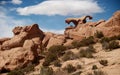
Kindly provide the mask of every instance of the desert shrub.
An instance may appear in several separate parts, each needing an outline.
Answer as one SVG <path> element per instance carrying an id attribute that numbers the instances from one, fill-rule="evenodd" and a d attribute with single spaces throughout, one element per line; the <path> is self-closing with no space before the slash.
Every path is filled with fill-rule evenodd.
<path id="1" fill-rule="evenodd" d="M 104 66 L 107 66 L 108 65 L 108 61 L 106 60 L 100 60 L 99 63 Z"/>
<path id="2" fill-rule="evenodd" d="M 43 66 L 49 66 L 52 61 L 53 63 L 53 61 L 58 59 L 58 56 L 60 56 L 66 48 L 64 46 L 60 45 L 55 45 L 51 46 L 48 50 L 48 53 L 45 58 L 45 61 L 43 62 Z"/>
<path id="3" fill-rule="evenodd" d="M 100 31 L 95 31 L 97 32 L 93 35 L 97 38 L 101 38 L 104 37 L 103 33 Z"/>
<path id="4" fill-rule="evenodd" d="M 14 70 L 10 72 L 6 75 L 25 75 L 23 71 L 21 70 Z"/>
<path id="5" fill-rule="evenodd" d="M 34 70 L 34 67 L 35 65 L 31 63 L 30 63 L 24 68 L 18 68 L 8 73 L 7 75 L 25 75 L 25 73 L 28 73 Z"/>
<path id="6" fill-rule="evenodd" d="M 98 69 L 97 65 L 93 65 L 92 68 L 92 70 L 94 70 Z"/>
<path id="7" fill-rule="evenodd" d="M 52 68 L 46 66 L 42 66 L 40 70 L 40 75 L 53 75 L 53 73 L 54 73 Z"/>
<path id="8" fill-rule="evenodd" d="M 103 49 L 107 49 L 112 50 L 113 49 L 120 48 L 119 42 L 118 42 L 114 40 L 113 40 L 109 42 L 103 42 L 102 45 Z"/>
<path id="9" fill-rule="evenodd" d="M 100 41 L 101 43 L 106 42 L 107 42 L 111 41 L 111 38 L 107 37 L 102 37 Z"/>
<path id="10" fill-rule="evenodd" d="M 62 45 L 55 45 L 51 46 L 48 50 L 48 52 L 53 54 L 53 53 L 58 55 L 59 56 L 64 50 L 65 52 L 66 47 Z"/>
<path id="11" fill-rule="evenodd" d="M 106 75 L 105 72 L 104 72 L 100 70 L 94 70 L 93 73 L 94 71 L 94 75 Z"/>
<path id="12" fill-rule="evenodd" d="M 106 73 L 100 70 L 94 70 L 93 73 L 88 73 L 85 75 L 108 75 Z"/>
<path id="13" fill-rule="evenodd" d="M 111 50 L 111 49 L 115 49 L 120 47 L 119 44 L 120 43 L 114 40 L 112 41 L 110 41 L 109 44 L 108 48 Z"/>
<path id="14" fill-rule="evenodd" d="M 83 50 L 85 49 L 81 49 L 79 53 L 79 56 L 82 57 L 92 58 L 93 57 L 92 52 L 88 49 Z"/>
<path id="15" fill-rule="evenodd" d="M 71 51 L 69 51 L 65 53 L 62 58 L 63 61 L 72 60 L 76 59 L 78 57 Z"/>
<path id="16" fill-rule="evenodd" d="M 69 73 L 71 73 L 77 70 L 76 69 L 76 68 L 70 64 L 69 64 L 63 69 L 65 70 Z"/>
<path id="17" fill-rule="evenodd" d="M 81 43 L 83 43 L 82 46 L 86 46 L 92 44 L 94 44 L 95 43 L 94 38 L 95 37 L 92 36 L 88 37 L 82 40 Z"/>
<path id="18" fill-rule="evenodd" d="M 58 67 L 62 67 L 61 66 L 60 60 L 56 60 L 53 62 L 54 66 Z"/>
<path id="19" fill-rule="evenodd" d="M 95 48 L 94 49 L 93 45 L 89 45 L 87 49 L 88 50 L 92 52 L 92 53 L 96 53 Z"/>
<path id="20" fill-rule="evenodd" d="M 76 67 L 77 69 L 81 69 L 83 67 L 81 65 L 77 65 Z"/>
<path id="21" fill-rule="evenodd" d="M 58 59 L 57 55 L 53 53 L 48 53 L 45 58 L 44 63 L 43 61 L 43 66 L 49 66 L 52 61 L 53 63 L 53 61 Z"/>
<path id="22" fill-rule="evenodd" d="M 79 41 L 73 41 L 72 44 L 73 48 L 79 48 L 81 46 L 81 42 Z"/>
<path id="23" fill-rule="evenodd" d="M 72 74 L 73 75 L 79 75 L 83 72 L 81 71 L 79 71 Z"/>
<path id="24" fill-rule="evenodd" d="M 95 37 L 92 36 L 85 38 L 80 41 L 73 41 L 72 44 L 75 48 L 78 48 L 83 46 L 87 46 L 91 44 L 94 44 L 95 43 L 94 38 Z"/>
<path id="25" fill-rule="evenodd" d="M 34 69 L 35 65 L 31 63 L 30 63 L 26 66 L 28 67 L 23 68 L 22 70 L 27 73 L 33 71 L 34 71 Z"/>

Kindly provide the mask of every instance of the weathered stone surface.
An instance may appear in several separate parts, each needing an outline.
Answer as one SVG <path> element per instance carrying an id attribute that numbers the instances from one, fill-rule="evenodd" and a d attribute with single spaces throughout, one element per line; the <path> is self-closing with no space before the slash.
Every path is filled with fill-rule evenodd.
<path id="1" fill-rule="evenodd" d="M 30 26 L 20 27 L 15 27 L 13 30 L 14 35 L 11 39 L 5 38 L 0 40 L 1 44 L 0 46 L 0 50 L 3 50 L 1 51 L 0 52 L 0 61 L 1 59 L 0 66 L 0 71 L 5 70 L 14 70 L 15 68 L 24 67 L 28 64 L 28 63 L 33 62 L 37 59 L 38 55 L 37 48 L 38 50 L 38 46 L 41 46 L 42 40 L 44 38 L 44 34 L 39 28 L 37 24 L 34 24 Z"/>
<path id="2" fill-rule="evenodd" d="M 0 45 L 2 45 L 2 43 L 6 41 L 12 39 L 10 38 L 1 38 L 0 41 Z"/>
<path id="3" fill-rule="evenodd" d="M 8 50 L 2 51 L 0 53 L 0 60 L 1 60 L 0 64 L 0 68 L 1 72 L 3 70 L 9 70 L 7 71 L 14 70 L 16 68 L 24 67 L 29 63 L 34 61 L 37 55 L 36 54 L 36 50 L 34 46 L 35 45 L 31 45 L 30 49 L 29 47 L 22 48 L 24 47 L 19 47 Z"/>
<path id="4" fill-rule="evenodd" d="M 62 45 L 65 41 L 65 36 L 63 35 L 53 35 L 55 36 L 51 37 L 48 43 L 47 48 L 48 48 L 54 45 Z"/>
<path id="5" fill-rule="evenodd" d="M 21 32 L 20 34 L 15 36 L 9 40 L 4 42 L 2 45 L 2 49 L 4 50 L 8 50 L 12 48 L 18 47 L 22 47 L 25 40 L 28 39 L 27 35 L 29 34 L 25 32 Z"/>
<path id="6" fill-rule="evenodd" d="M 100 31 L 103 32 L 104 35 L 109 37 L 117 35 L 120 35 L 120 11 L 119 11 L 115 12 L 115 13 L 108 21 L 102 20 L 97 21 L 99 22 L 90 22 L 82 23 L 78 23 L 75 28 L 66 28 L 65 32 L 64 33 L 67 38 L 71 38 L 76 40 L 80 40 L 84 38 L 85 37 L 93 36 L 96 31 Z"/>
<path id="7" fill-rule="evenodd" d="M 50 32 L 46 32 L 45 34 L 44 32 L 45 36 L 44 39 L 42 40 L 42 44 L 45 48 L 47 46 L 49 41 L 52 36 L 54 36 L 54 34 Z"/>

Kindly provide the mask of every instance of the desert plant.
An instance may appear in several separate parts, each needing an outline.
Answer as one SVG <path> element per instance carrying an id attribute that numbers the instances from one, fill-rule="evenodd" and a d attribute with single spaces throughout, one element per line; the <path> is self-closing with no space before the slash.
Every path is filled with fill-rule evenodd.
<path id="1" fill-rule="evenodd" d="M 72 74 L 73 75 L 79 75 L 83 72 L 81 71 L 79 71 Z"/>
<path id="2" fill-rule="evenodd" d="M 109 47 L 110 51 L 111 49 L 115 49 L 120 47 L 119 44 L 120 43 L 114 40 L 112 41 L 110 41 L 109 43 Z"/>
<path id="3" fill-rule="evenodd" d="M 83 46 L 87 46 L 91 44 L 94 44 L 95 43 L 94 38 L 95 37 L 92 36 L 85 38 L 80 41 L 73 41 L 72 44 L 75 48 L 78 48 Z"/>
<path id="4" fill-rule="evenodd" d="M 71 51 L 69 51 L 65 53 L 62 58 L 63 61 L 72 60 L 77 58 L 77 56 Z"/>
<path id="5" fill-rule="evenodd" d="M 25 75 L 23 71 L 21 70 L 14 70 L 10 72 L 6 75 Z"/>
<path id="6" fill-rule="evenodd" d="M 58 56 L 62 54 L 63 51 L 65 51 L 66 47 L 62 45 L 55 45 L 51 46 L 48 50 L 49 53 L 53 53 L 58 55 Z"/>
<path id="7" fill-rule="evenodd" d="M 45 58 L 44 63 L 43 61 L 43 66 L 49 66 L 52 61 L 53 63 L 53 61 L 58 59 L 57 55 L 53 53 L 48 53 Z"/>
<path id="8" fill-rule="evenodd" d="M 100 31 L 95 31 L 97 32 L 93 35 L 97 38 L 101 38 L 104 37 L 103 33 Z"/>
<path id="9" fill-rule="evenodd" d="M 94 75 L 106 75 L 105 72 L 104 72 L 100 70 L 94 70 L 93 73 L 94 71 Z"/>
<path id="10" fill-rule="evenodd" d="M 79 56 L 82 57 L 92 58 L 93 57 L 92 52 L 87 49 L 83 50 L 85 49 L 81 49 L 79 53 Z"/>
<path id="11" fill-rule="evenodd" d="M 25 75 L 25 73 L 28 73 L 34 70 L 34 67 L 35 65 L 31 63 L 29 63 L 26 67 L 22 68 L 18 68 L 8 73 L 7 75 Z"/>
<path id="12" fill-rule="evenodd" d="M 111 41 L 111 38 L 107 37 L 102 37 L 100 41 L 101 43 L 106 42 L 107 42 Z"/>
<path id="13" fill-rule="evenodd" d="M 45 58 L 45 61 L 43 62 L 43 66 L 49 66 L 52 61 L 53 63 L 53 61 L 58 59 L 58 58 L 66 48 L 67 47 L 65 47 L 61 45 L 55 45 L 51 46 L 48 50 L 48 53 Z"/>
<path id="14" fill-rule="evenodd" d="M 62 67 L 61 66 L 60 60 L 56 60 L 53 62 L 54 66 L 58 67 Z"/>
<path id="15" fill-rule="evenodd" d="M 113 49 L 120 48 L 119 42 L 118 42 L 114 40 L 113 40 L 109 42 L 103 42 L 102 45 L 103 49 L 107 49 L 112 50 Z"/>
<path id="16" fill-rule="evenodd" d="M 94 49 L 93 45 L 89 45 L 87 49 L 88 50 L 92 52 L 92 53 L 96 53 L 95 48 Z"/>
<path id="17" fill-rule="evenodd" d="M 72 44 L 73 48 L 79 48 L 81 46 L 81 42 L 79 41 L 73 41 Z"/>
<path id="18" fill-rule="evenodd" d="M 82 67 L 80 64 L 76 66 L 77 69 L 81 69 Z"/>
<path id="19" fill-rule="evenodd" d="M 98 62 L 102 65 L 107 66 L 108 65 L 108 61 L 106 60 L 101 60 Z"/>
<path id="20" fill-rule="evenodd" d="M 95 65 L 93 65 L 92 68 L 92 70 L 95 70 L 99 68 Z"/>
<path id="21" fill-rule="evenodd" d="M 76 71 L 76 69 L 73 65 L 69 64 L 63 69 L 65 70 L 69 73 L 71 73 L 75 71 Z"/>
<path id="22" fill-rule="evenodd" d="M 106 73 L 100 70 L 94 70 L 93 73 L 88 73 L 85 75 L 108 75 Z"/>
<path id="23" fill-rule="evenodd" d="M 40 73 L 40 75 L 53 75 L 53 73 L 54 73 L 52 68 L 50 67 L 45 66 L 41 66 Z"/>

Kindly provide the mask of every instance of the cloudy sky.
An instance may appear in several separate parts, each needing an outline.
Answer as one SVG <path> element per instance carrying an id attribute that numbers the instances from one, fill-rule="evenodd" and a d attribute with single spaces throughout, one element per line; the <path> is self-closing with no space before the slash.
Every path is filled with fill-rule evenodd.
<path id="1" fill-rule="evenodd" d="M 44 31 L 49 31 L 57 33 L 62 33 L 64 32 L 64 28 L 68 25 L 66 24 L 65 24 L 64 20 L 69 17 L 80 17 L 86 15 L 91 15 L 93 16 L 93 20 L 91 21 L 96 21 L 100 19 L 104 19 L 106 20 L 110 18 L 115 11 L 120 10 L 120 0 L 0 0 L 0 38 L 3 37 L 10 37 L 14 34 L 12 34 L 12 29 L 16 26 L 20 26 L 31 25 L 35 23 L 39 24 L 40 29 L 41 29 Z"/>

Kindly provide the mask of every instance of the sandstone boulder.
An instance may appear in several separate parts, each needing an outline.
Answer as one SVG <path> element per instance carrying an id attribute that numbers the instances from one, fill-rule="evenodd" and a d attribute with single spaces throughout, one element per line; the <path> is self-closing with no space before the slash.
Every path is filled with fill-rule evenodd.
<path id="1" fill-rule="evenodd" d="M 12 48 L 18 47 L 22 47 L 24 43 L 25 40 L 29 39 L 33 39 L 35 43 L 39 44 L 37 45 L 41 44 L 43 37 L 44 39 L 44 34 L 39 28 L 37 24 L 34 24 L 30 26 L 20 27 L 15 27 L 13 30 L 13 32 L 15 36 L 9 40 L 5 41 L 2 45 L 2 49 L 4 50 L 8 50 Z"/>
<path id="2" fill-rule="evenodd" d="M 47 49 L 48 48 L 54 45 L 63 45 L 63 44 L 65 41 L 65 36 L 63 35 L 53 35 L 55 36 L 51 37 L 47 45 Z"/>
<path id="3" fill-rule="evenodd" d="M 4 42 L 11 39 L 12 38 L 1 38 L 0 41 L 0 45 L 4 44 L 2 43 Z"/>
<path id="4" fill-rule="evenodd" d="M 2 49 L 4 50 L 8 50 L 12 48 L 18 47 L 22 47 L 25 40 L 28 39 L 27 35 L 29 34 L 25 32 L 21 32 L 20 34 L 15 36 L 9 40 L 4 42 L 2 45 Z"/>
<path id="5" fill-rule="evenodd" d="M 42 44 L 45 48 L 46 47 L 50 39 L 50 38 L 54 36 L 54 34 L 50 32 L 46 32 L 45 34 L 44 32 L 45 36 L 44 39 L 42 40 Z"/>
<path id="6" fill-rule="evenodd" d="M 115 12 L 113 16 L 108 20 L 107 21 L 103 20 L 99 20 L 98 22 L 91 22 L 81 23 L 77 23 L 77 26 L 74 28 L 67 29 L 69 28 L 67 28 L 64 32 L 65 36 L 68 38 L 70 38 L 74 40 L 74 39 L 77 40 L 81 40 L 85 37 L 93 36 L 96 32 L 96 31 L 100 31 L 103 32 L 104 35 L 108 37 L 111 37 L 116 35 L 120 35 L 120 11 L 116 11 L 118 12 Z"/>
<path id="7" fill-rule="evenodd" d="M 34 43 L 32 42 L 34 41 L 29 40 L 27 41 L 25 41 L 24 47 L 19 47 L 13 48 L 9 50 L 1 51 L 0 54 L 0 61 L 1 59 L 0 66 L 0 71 L 4 70 L 9 71 L 13 70 L 17 68 L 24 67 L 29 63 L 34 62 L 35 58 L 36 60 L 37 54 L 36 55 L 37 51 L 36 53 L 36 47 Z"/>

